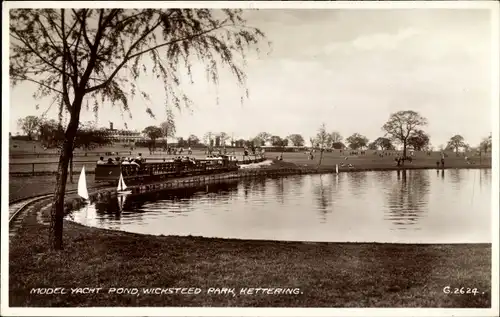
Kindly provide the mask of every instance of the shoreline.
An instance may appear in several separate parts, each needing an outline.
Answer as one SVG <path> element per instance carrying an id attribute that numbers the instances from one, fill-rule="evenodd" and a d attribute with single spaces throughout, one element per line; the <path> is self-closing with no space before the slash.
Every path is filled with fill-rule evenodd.
<path id="1" fill-rule="evenodd" d="M 461 169 L 492 169 L 492 164 L 459 164 L 461 165 L 440 167 L 432 166 L 411 166 L 411 165 L 396 167 L 398 166 L 387 167 L 389 166 L 377 167 L 355 167 L 353 168 L 339 167 L 339 173 L 347 172 L 380 171 L 391 171 L 414 170 L 438 170 Z M 320 172 L 329 173 L 335 173 L 335 167 L 325 166 L 314 167 L 308 166 L 302 166 L 296 165 L 294 168 L 304 173 L 308 173 L 312 174 Z M 9 177 L 14 177 L 53 176 L 57 175 L 57 171 L 43 171 L 41 172 L 9 172 Z M 283 168 L 263 167 L 253 169 L 241 169 L 238 171 L 251 170 L 271 170 L 275 171 Z M 95 170 L 86 170 L 86 174 L 92 175 L 95 174 Z M 81 171 L 73 171 L 73 175 L 79 175 Z"/>
<path id="2" fill-rule="evenodd" d="M 103 231 L 107 232 L 140 237 L 174 239 L 188 239 L 193 241 L 239 243 L 272 244 L 278 244 L 291 245 L 295 244 L 299 245 L 336 246 L 350 245 L 367 246 L 387 246 L 410 247 L 448 247 L 459 246 L 492 247 L 492 242 L 475 242 L 471 243 L 467 242 L 449 243 L 413 243 L 391 242 L 367 242 L 345 242 L 319 241 L 297 240 L 281 240 L 259 239 L 230 238 L 212 237 L 189 235 L 159 235 L 144 233 L 137 233 L 126 231 L 89 226 L 70 220 L 64 218 L 64 222 L 69 223 L 73 226 L 77 227 Z"/>

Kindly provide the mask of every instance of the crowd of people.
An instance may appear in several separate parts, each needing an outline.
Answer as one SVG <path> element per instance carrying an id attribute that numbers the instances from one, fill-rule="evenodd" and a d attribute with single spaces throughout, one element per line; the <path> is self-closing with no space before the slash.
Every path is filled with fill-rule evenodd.
<path id="1" fill-rule="evenodd" d="M 130 164 L 139 166 L 143 163 L 145 162 L 145 158 L 142 157 L 142 153 L 139 153 L 137 157 L 135 159 L 130 157 L 114 157 L 116 158 L 109 157 L 106 162 L 103 157 L 99 157 L 101 158 L 97 161 L 97 165 L 130 165 Z"/>
<path id="2" fill-rule="evenodd" d="M 128 157 L 110 157 L 106 160 L 101 156 L 97 162 L 97 165 L 133 165 L 140 166 L 147 161 L 140 152 L 136 158 Z M 237 156 L 229 156 L 221 154 L 217 154 L 215 155 L 207 155 L 205 159 L 208 160 L 214 160 L 219 161 L 224 159 L 228 159 L 230 161 L 237 161 Z M 188 162 L 195 163 L 197 158 L 186 156 L 178 156 L 168 160 L 168 162 Z M 163 162 L 167 162 L 167 158 L 163 158 Z M 192 153 L 190 148 L 187 153 Z"/>

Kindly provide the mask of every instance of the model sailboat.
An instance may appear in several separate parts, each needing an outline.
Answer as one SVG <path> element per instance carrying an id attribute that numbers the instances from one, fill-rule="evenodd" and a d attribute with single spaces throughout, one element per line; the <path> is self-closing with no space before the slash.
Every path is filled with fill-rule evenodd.
<path id="1" fill-rule="evenodd" d="M 77 192 L 79 196 L 87 200 L 89 199 L 89 196 L 86 182 L 85 169 L 83 165 L 81 172 L 78 183 L 78 187 Z"/>
<path id="2" fill-rule="evenodd" d="M 126 185 L 123 178 L 123 176 L 120 172 L 120 176 L 117 189 L 118 194 L 129 194 L 133 191 L 130 190 L 127 190 L 128 187 Z"/>
<path id="3" fill-rule="evenodd" d="M 339 172 L 339 168 L 337 163 L 336 165 L 336 174 L 340 173 Z"/>

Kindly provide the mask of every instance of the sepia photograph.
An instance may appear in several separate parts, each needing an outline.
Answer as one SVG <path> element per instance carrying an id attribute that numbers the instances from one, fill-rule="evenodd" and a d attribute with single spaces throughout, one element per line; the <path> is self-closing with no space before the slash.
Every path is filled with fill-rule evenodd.
<path id="1" fill-rule="evenodd" d="M 122 2 L 33 2 L 9 1 L 3 2 L 2 174 L 2 219 L 1 316 L 141 315 L 209 316 L 320 316 L 498 316 L 499 108 L 499 3 L 492 1 L 424 1 L 296 2 L 292 1 Z"/>

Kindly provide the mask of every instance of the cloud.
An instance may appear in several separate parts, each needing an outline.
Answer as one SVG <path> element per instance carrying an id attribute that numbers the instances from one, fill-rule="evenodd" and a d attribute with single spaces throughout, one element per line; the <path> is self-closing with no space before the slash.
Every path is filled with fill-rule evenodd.
<path id="1" fill-rule="evenodd" d="M 401 43 L 401 42 L 419 34 L 417 30 L 413 28 L 406 28 L 408 29 L 403 29 L 396 33 L 378 33 L 369 35 L 365 35 L 358 37 L 351 42 L 352 47 L 361 50 L 393 50 L 397 48 Z"/>

